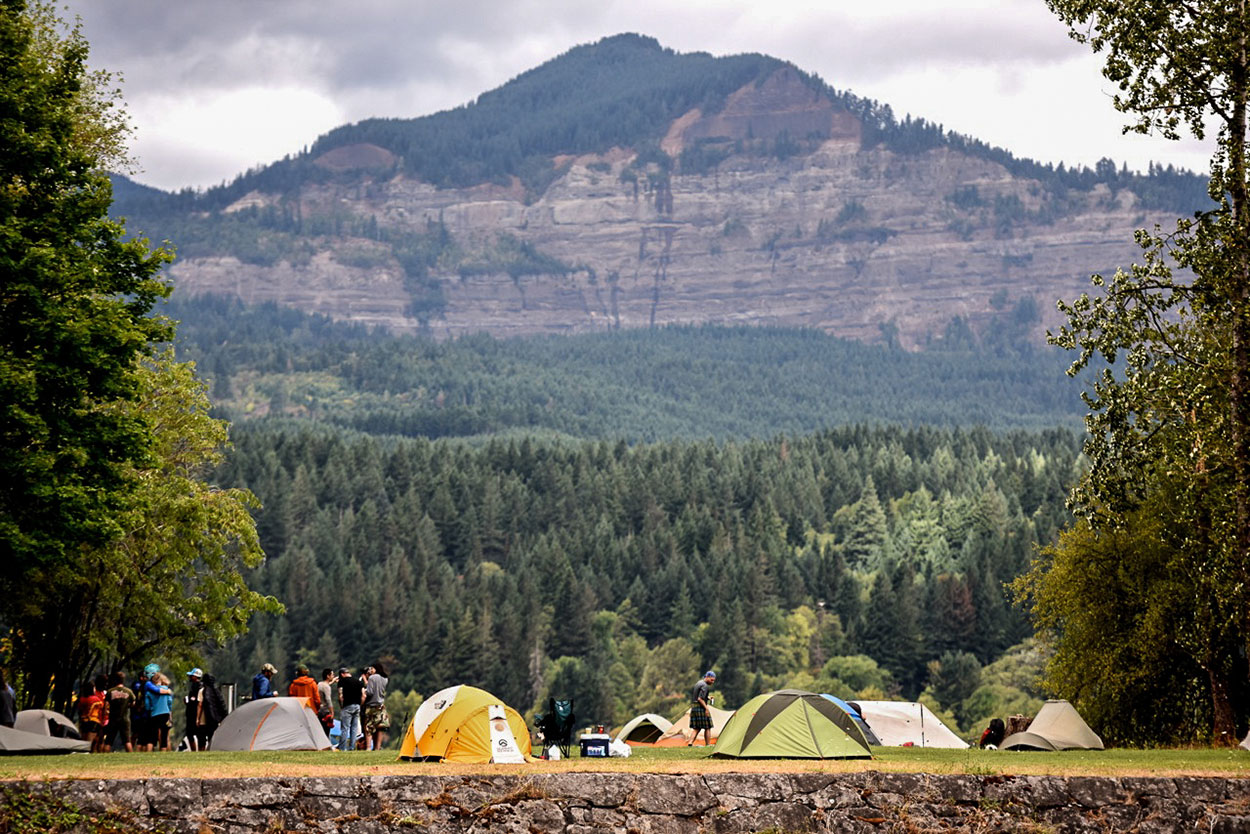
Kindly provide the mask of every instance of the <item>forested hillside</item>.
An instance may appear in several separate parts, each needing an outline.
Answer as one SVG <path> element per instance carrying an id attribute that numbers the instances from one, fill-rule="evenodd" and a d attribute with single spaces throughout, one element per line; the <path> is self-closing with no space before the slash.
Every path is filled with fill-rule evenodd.
<path id="1" fill-rule="evenodd" d="M 709 326 L 501 340 L 483 335 L 442 342 L 422 337 L 396 336 L 268 304 L 252 308 L 223 298 L 196 298 L 170 304 L 166 311 L 179 321 L 180 348 L 210 381 L 218 410 L 236 420 L 268 415 L 306 417 L 367 432 L 436 438 L 522 433 L 633 440 L 769 437 L 781 432 L 802 433 L 852 423 L 1013 428 L 1078 427 L 1080 402 L 1060 350 L 1032 347 L 1023 335 L 1035 312 L 1026 306 L 1004 310 L 1001 325 L 982 341 L 957 320 L 931 349 L 917 353 L 838 339 L 813 330 Z"/>
<path id="2" fill-rule="evenodd" d="M 392 688 L 425 694 L 454 683 L 480 684 L 524 710 L 550 694 L 575 697 L 582 719 L 614 724 L 641 710 L 680 712 L 695 676 L 710 665 L 720 672 L 718 705 L 735 706 L 755 692 L 790 685 L 842 694 L 924 696 L 969 728 L 987 716 L 1034 704 L 1038 657 L 1026 647 L 1002 655 L 1032 632 L 1019 611 L 1012 608 L 1001 584 L 1026 568 L 1035 543 L 1050 540 L 1067 518 L 1063 500 L 1076 470 L 1078 437 L 1067 431 L 997 435 L 984 430 L 849 428 L 803 436 L 736 442 L 674 441 L 652 444 L 496 439 L 478 445 L 421 439 L 386 440 L 303 423 L 269 421 L 236 426 L 236 450 L 219 476 L 224 484 L 250 487 L 265 504 L 257 523 L 268 559 L 252 581 L 287 604 L 286 616 L 255 620 L 249 636 L 208 660 L 222 677 L 244 680 L 261 662 L 359 665 L 381 657 L 393 671 Z"/>

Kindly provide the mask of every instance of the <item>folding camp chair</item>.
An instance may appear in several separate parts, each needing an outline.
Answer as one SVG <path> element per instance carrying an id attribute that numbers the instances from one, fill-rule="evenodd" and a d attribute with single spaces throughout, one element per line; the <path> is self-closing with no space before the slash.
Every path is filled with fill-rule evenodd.
<path id="1" fill-rule="evenodd" d="M 572 700 L 561 700 L 549 698 L 549 712 L 535 716 L 536 724 L 543 738 L 543 756 L 546 757 L 548 748 L 553 745 L 558 748 L 563 758 L 569 758 L 575 721 Z"/>

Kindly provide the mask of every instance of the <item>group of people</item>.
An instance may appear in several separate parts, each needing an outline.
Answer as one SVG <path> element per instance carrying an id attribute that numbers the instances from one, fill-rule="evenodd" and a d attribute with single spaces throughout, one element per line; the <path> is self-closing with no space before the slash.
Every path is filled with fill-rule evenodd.
<path id="1" fill-rule="evenodd" d="M 109 676 L 100 675 L 82 685 L 75 707 L 80 735 L 91 744 L 91 752 L 167 751 L 171 749 L 170 739 L 174 698 L 171 681 L 154 662 L 145 666 L 134 683 L 127 686 L 125 673 L 118 671 Z M 190 750 L 205 750 L 209 748 L 212 736 L 227 710 L 214 678 L 197 667 L 187 672 L 188 686 L 184 702 L 186 706 L 186 739 Z"/>
<path id="2" fill-rule="evenodd" d="M 338 701 L 339 749 L 345 751 L 354 749 L 379 750 L 385 745 L 391 720 L 385 705 L 386 691 L 389 680 L 384 665 L 378 660 L 356 677 L 348 667 L 340 667 L 337 676 L 331 668 L 323 668 L 321 681 L 314 681 L 307 666 L 300 665 L 287 689 L 288 696 L 305 697 L 316 712 L 328 736 L 332 734 L 335 721 L 334 703 Z M 276 696 L 278 692 L 272 683 L 278 669 L 267 662 L 253 678 L 251 698 L 255 700 Z"/>
<path id="3" fill-rule="evenodd" d="M 116 672 L 110 677 L 100 675 L 82 685 L 74 708 L 81 737 L 91 744 L 91 752 L 170 750 L 174 696 L 171 681 L 155 663 L 146 665 L 133 685 L 127 685 L 124 673 Z M 305 665 L 298 666 L 285 694 L 307 699 L 329 736 L 334 729 L 337 703 L 341 750 L 361 749 L 380 750 L 386 743 L 390 720 L 385 704 L 388 679 L 383 663 L 377 661 L 355 677 L 347 666 L 339 669 L 337 676 L 330 667 L 322 670 L 322 681 L 314 681 Z M 196 667 L 187 673 L 187 689 L 184 697 L 186 746 L 193 751 L 210 750 L 214 732 L 229 710 L 213 676 Z M 252 701 L 280 695 L 273 682 L 278 669 L 266 662 L 252 680 Z M 15 701 L 0 672 L 0 722 L 12 727 Z"/>

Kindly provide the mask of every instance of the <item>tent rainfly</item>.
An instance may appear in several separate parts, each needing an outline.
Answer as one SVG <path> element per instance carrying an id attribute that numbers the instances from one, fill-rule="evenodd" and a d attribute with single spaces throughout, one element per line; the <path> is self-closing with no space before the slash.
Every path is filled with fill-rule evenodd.
<path id="1" fill-rule="evenodd" d="M 964 749 L 969 747 L 968 743 L 959 737 L 937 718 L 925 705 L 913 702 L 893 701 L 852 701 L 849 705 L 856 709 L 883 746 L 907 746 L 954 749 Z"/>
<path id="2" fill-rule="evenodd" d="M 1072 705 L 1067 700 L 1049 700 L 1043 706 L 1025 731 L 1012 734 L 1003 740 L 1000 749 L 1054 751 L 1068 749 L 1105 749 L 1101 738 L 1093 732 Z"/>
<path id="3" fill-rule="evenodd" d="M 316 714 L 305 697 L 275 697 L 256 700 L 239 706 L 223 720 L 213 735 L 211 746 L 213 751 L 318 750 L 330 750 L 330 742 Z"/>
<path id="4" fill-rule="evenodd" d="M 797 758 L 830 759 L 872 758 L 867 740 L 849 715 L 830 701 L 815 693 L 798 690 L 782 690 L 756 696 L 739 708 L 720 733 L 713 756 L 739 758 Z"/>
<path id="5" fill-rule="evenodd" d="M 80 740 L 81 736 L 77 727 L 73 721 L 61 713 L 52 710 L 40 709 L 20 710 L 16 715 L 14 729 L 39 735 Z"/>
<path id="6" fill-rule="evenodd" d="M 696 739 L 695 733 L 690 727 L 690 710 L 688 709 L 654 744 L 658 747 L 674 747 L 685 746 Z M 721 731 L 732 715 L 734 711 L 721 710 L 712 706 L 708 706 L 708 711 L 713 723 L 710 735 L 714 745 Z M 697 738 L 703 738 L 703 731 L 699 731 Z"/>
<path id="7" fill-rule="evenodd" d="M 827 693 L 822 693 L 821 696 L 831 701 L 849 715 L 863 734 L 869 745 L 876 745 L 880 746 L 881 743 L 856 709 L 852 707 L 849 703 L 838 697 Z"/>
<path id="8" fill-rule="evenodd" d="M 421 703 L 408 728 L 401 747 L 400 758 L 475 763 L 524 763 L 531 754 L 530 734 L 526 723 L 517 711 L 487 691 L 470 686 L 458 685 L 437 692 Z"/>
<path id="9" fill-rule="evenodd" d="M 85 753 L 90 752 L 90 743 L 77 739 L 54 737 L 47 733 L 36 733 L 0 726 L 0 755 L 27 755 L 50 754 Z"/>
<path id="10" fill-rule="evenodd" d="M 654 745 L 664 733 L 672 727 L 672 722 L 662 716 L 652 713 L 647 713 L 636 716 L 624 725 L 618 733 L 615 739 L 636 746 L 649 746 Z"/>

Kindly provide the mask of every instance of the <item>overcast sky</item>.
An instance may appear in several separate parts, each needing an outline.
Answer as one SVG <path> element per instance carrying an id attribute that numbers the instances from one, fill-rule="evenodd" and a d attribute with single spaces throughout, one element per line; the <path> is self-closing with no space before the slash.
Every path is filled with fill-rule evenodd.
<path id="1" fill-rule="evenodd" d="M 207 187 L 296 151 L 336 125 L 376 116 L 412 118 L 456 106 L 579 44 L 622 32 L 644 33 L 677 50 L 728 54 L 757 51 L 791 62 L 836 87 L 891 105 L 898 118 L 910 113 L 1039 161 L 1091 165 L 1104 155 L 1142 170 L 1152 160 L 1206 172 L 1210 146 L 1121 134 L 1124 118 L 1111 107 L 1112 86 L 1100 74 L 1101 61 L 1069 37 L 1041 0 L 828 0 L 813 4 L 783 0 L 413 0 L 68 0 L 69 13 L 81 16 L 94 67 L 118 72 L 137 134 L 131 148 L 142 170 L 135 179 L 161 188 Z"/>

